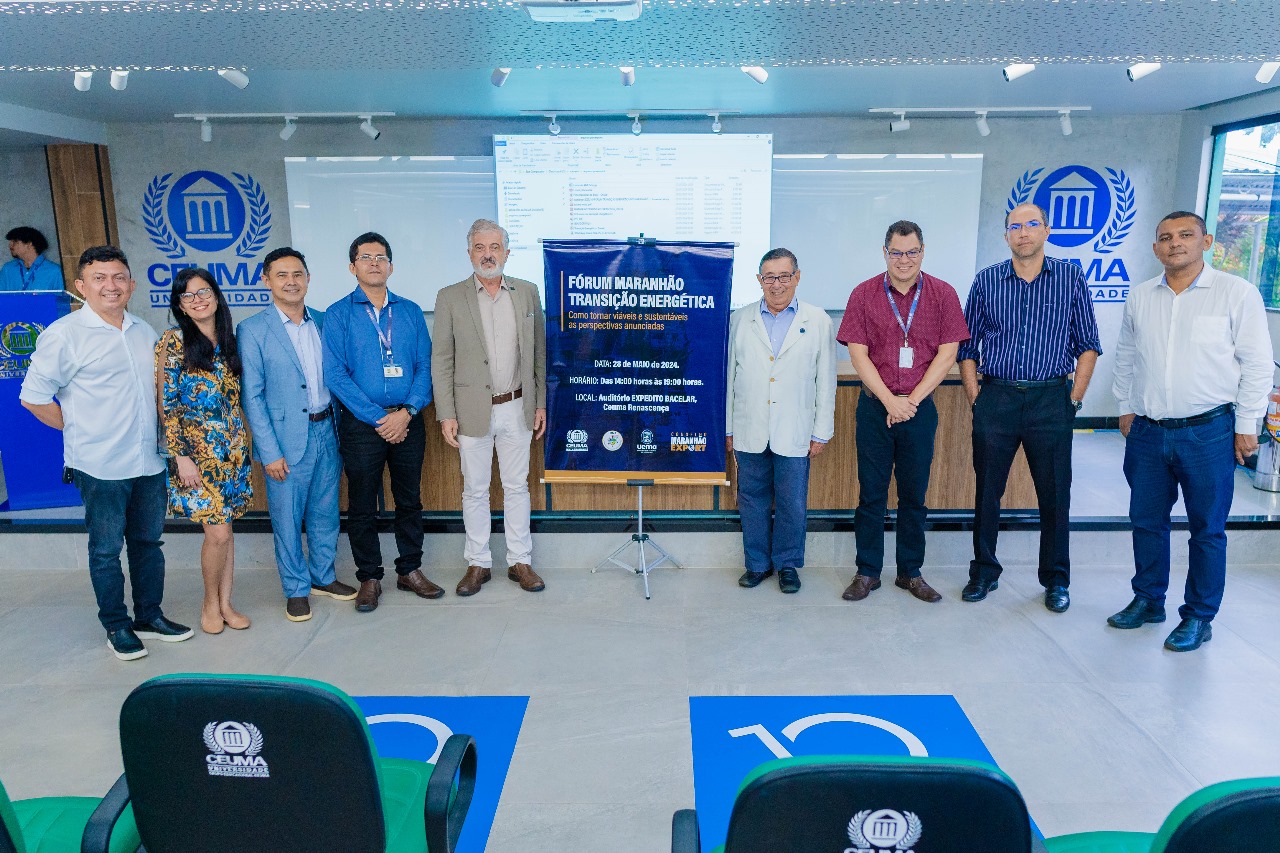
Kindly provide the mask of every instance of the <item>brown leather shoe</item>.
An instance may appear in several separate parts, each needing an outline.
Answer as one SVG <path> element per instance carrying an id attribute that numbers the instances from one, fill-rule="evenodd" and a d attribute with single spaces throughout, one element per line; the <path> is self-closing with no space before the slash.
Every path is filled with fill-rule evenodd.
<path id="1" fill-rule="evenodd" d="M 871 592 L 881 587 L 880 579 L 857 574 L 842 594 L 842 599 L 850 601 L 860 601 L 866 599 Z"/>
<path id="2" fill-rule="evenodd" d="M 470 565 L 456 587 L 456 593 L 460 596 L 471 596 L 480 591 L 481 585 L 488 582 L 491 578 L 491 570 L 485 567 Z"/>
<path id="3" fill-rule="evenodd" d="M 355 609 L 359 612 L 371 612 L 377 609 L 381 591 L 381 582 L 376 579 L 370 579 L 362 582 L 355 600 Z"/>
<path id="4" fill-rule="evenodd" d="M 444 590 L 424 576 L 420 570 L 416 569 L 405 575 L 399 575 L 397 579 L 397 590 L 410 591 L 425 599 L 437 599 L 446 594 Z"/>
<path id="5" fill-rule="evenodd" d="M 535 592 L 545 589 L 545 583 L 528 563 L 517 563 L 508 568 L 508 578 L 513 581 L 518 582 L 521 588 L 526 591 Z"/>
<path id="6" fill-rule="evenodd" d="M 935 603 L 941 600 L 941 595 L 934 590 L 922 577 L 908 578 L 898 577 L 895 581 L 895 586 L 908 591 L 916 598 L 924 602 Z"/>

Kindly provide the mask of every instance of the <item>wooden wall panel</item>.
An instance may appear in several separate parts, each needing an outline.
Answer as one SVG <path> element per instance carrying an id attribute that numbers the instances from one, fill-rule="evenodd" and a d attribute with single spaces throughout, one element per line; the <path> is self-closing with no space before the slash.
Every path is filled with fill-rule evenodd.
<path id="1" fill-rule="evenodd" d="M 46 145 L 46 152 L 60 256 L 65 285 L 71 290 L 80 254 L 91 245 L 118 244 L 115 205 L 110 175 L 109 158 L 105 146 L 78 144 Z"/>

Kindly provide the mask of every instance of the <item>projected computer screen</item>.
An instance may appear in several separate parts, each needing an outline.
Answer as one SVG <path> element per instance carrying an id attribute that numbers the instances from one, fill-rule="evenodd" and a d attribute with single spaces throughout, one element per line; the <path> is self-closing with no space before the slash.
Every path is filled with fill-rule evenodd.
<path id="1" fill-rule="evenodd" d="M 564 136 L 494 136 L 494 151 L 499 222 L 510 231 L 512 252 L 507 269 L 511 274 L 541 283 L 543 266 L 539 239 L 576 238 L 624 239 L 643 235 L 666 241 L 734 241 L 750 260 L 769 242 L 772 164 L 772 134 L 624 134 Z M 732 301 L 735 307 L 759 297 L 753 260 L 735 262 Z"/>

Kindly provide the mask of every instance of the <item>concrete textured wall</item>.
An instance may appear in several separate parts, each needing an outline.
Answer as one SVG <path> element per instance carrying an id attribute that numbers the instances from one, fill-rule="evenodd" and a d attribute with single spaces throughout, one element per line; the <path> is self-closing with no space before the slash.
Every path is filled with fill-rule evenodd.
<path id="1" fill-rule="evenodd" d="M 58 245 L 46 157 L 43 146 L 0 151 L 0 175 L 4 176 L 0 186 L 0 236 L 16 226 L 27 225 L 40 230 L 48 240 L 51 246 L 45 256 L 56 263 L 58 258 Z M 11 258 L 6 250 L 0 253 L 0 263 L 6 263 Z M 0 249 L 7 249 L 7 243 L 0 245 Z"/>

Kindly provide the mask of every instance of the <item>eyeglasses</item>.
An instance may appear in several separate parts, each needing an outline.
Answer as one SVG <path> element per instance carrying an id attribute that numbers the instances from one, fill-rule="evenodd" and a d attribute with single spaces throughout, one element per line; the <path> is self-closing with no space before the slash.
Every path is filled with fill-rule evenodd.
<path id="1" fill-rule="evenodd" d="M 1032 229 L 1041 227 L 1044 223 L 1037 219 L 1027 221 L 1026 223 L 1012 223 L 1006 226 L 1006 230 L 1009 232 L 1016 232 L 1024 228 L 1030 228 Z"/>
<path id="2" fill-rule="evenodd" d="M 375 263 L 380 264 L 390 262 L 390 257 L 383 254 L 374 255 L 366 254 L 361 254 L 356 257 L 356 261 L 364 263 Z"/>
<path id="3" fill-rule="evenodd" d="M 892 260 L 896 261 L 905 258 L 913 261 L 921 257 L 923 253 L 923 249 L 913 249 L 908 251 L 886 250 L 888 257 Z"/>
<path id="4" fill-rule="evenodd" d="M 799 273 L 798 271 L 788 273 L 763 275 L 759 278 L 764 284 L 769 285 L 781 284 L 785 285 L 790 283 Z"/>
<path id="5" fill-rule="evenodd" d="M 186 292 L 180 295 L 180 301 L 184 303 L 189 303 L 193 302 L 198 298 L 202 300 L 208 300 L 213 298 L 213 293 L 212 289 L 206 287 L 193 292 Z"/>

